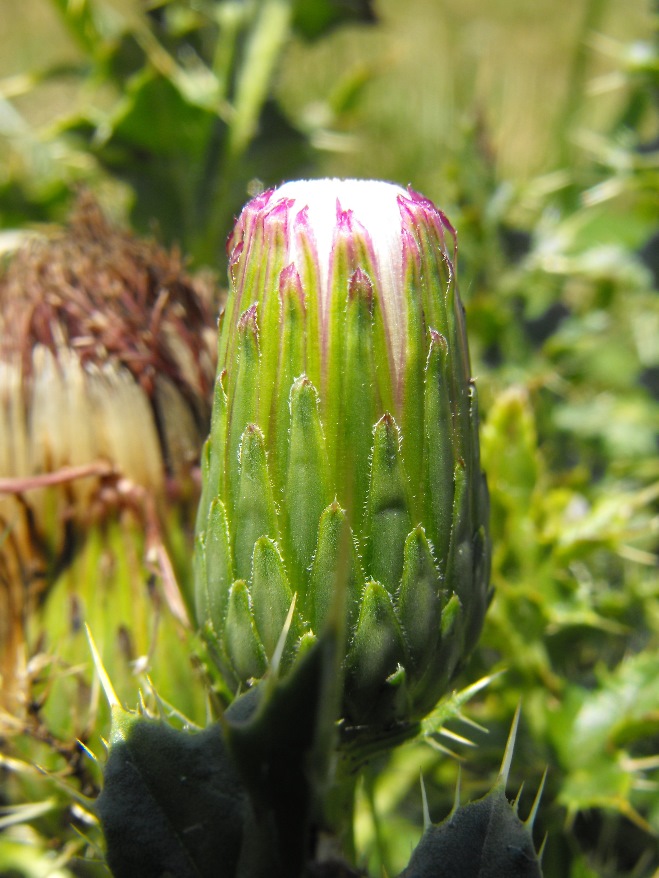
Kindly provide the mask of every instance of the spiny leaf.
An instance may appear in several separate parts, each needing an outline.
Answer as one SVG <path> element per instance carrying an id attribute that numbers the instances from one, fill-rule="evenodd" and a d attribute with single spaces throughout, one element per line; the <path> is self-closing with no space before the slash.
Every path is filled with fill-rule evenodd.
<path id="1" fill-rule="evenodd" d="M 242 842 L 245 795 L 238 773 L 229 755 L 219 725 L 214 725 L 198 733 L 179 731 L 164 723 L 115 711 L 113 742 L 104 774 L 104 788 L 97 801 L 97 812 L 101 820 L 107 844 L 107 860 L 115 878 L 161 878 L 165 874 L 183 878 L 213 878 L 220 863 L 226 875 L 234 874 Z"/>

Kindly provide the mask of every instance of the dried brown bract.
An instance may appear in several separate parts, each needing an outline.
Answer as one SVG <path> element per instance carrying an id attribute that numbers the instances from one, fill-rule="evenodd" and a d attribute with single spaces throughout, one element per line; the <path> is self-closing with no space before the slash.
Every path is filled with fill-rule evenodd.
<path id="1" fill-rule="evenodd" d="M 0 671 L 4 701 L 22 665 L 24 619 L 58 572 L 68 564 L 85 530 L 130 496 L 149 497 L 144 506 L 153 509 L 165 496 L 190 497 L 202 442 L 208 430 L 215 368 L 215 326 L 219 297 L 211 282 L 189 276 L 180 253 L 110 225 L 91 194 L 81 195 L 68 227 L 46 236 L 33 237 L 14 253 L 0 279 Z"/>

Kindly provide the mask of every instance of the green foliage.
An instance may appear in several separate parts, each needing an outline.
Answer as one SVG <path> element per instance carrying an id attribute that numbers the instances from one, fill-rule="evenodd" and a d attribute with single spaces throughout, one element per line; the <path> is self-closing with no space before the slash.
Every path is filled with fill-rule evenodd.
<path id="1" fill-rule="evenodd" d="M 400 878 L 541 878 L 540 864 L 534 848 L 531 835 L 507 799 L 502 787 L 495 787 L 488 795 L 481 799 L 458 808 L 441 824 L 427 828 L 408 865 Z"/>
<path id="2" fill-rule="evenodd" d="M 44 138 L 8 106 L 15 131 L 2 145 L 13 172 L 0 181 L 1 215 L 9 224 L 44 218 L 70 199 L 72 184 L 110 182 L 131 201 L 131 219 L 138 228 L 147 229 L 156 219 L 161 235 L 182 245 L 196 259 L 214 265 L 232 219 L 244 201 L 248 184 L 257 177 L 261 187 L 298 174 L 312 160 L 306 139 L 286 117 L 272 93 L 272 79 L 283 50 L 294 32 L 313 39 L 345 21 L 368 21 L 374 18 L 367 0 L 354 3 L 263 0 L 154 4 L 149 11 L 129 2 L 117 8 L 104 0 L 86 0 L 72 5 L 61 0 L 49 0 L 75 47 L 67 64 L 35 71 L 27 88 L 73 76 L 79 90 L 72 108 L 63 101 L 54 128 Z"/>
<path id="3" fill-rule="evenodd" d="M 312 849 L 311 836 L 322 824 L 321 791 L 328 782 L 329 751 L 333 743 L 332 706 L 338 702 L 336 631 L 328 628 L 284 681 L 279 681 L 276 664 L 261 684 L 236 699 L 218 721 L 201 730 L 179 729 L 164 720 L 128 712 L 114 703 L 109 753 L 104 772 L 104 788 L 96 803 L 107 846 L 107 861 L 115 878 L 170 874 L 179 878 L 212 878 L 219 874 L 228 878 L 251 878 L 300 875 Z"/>
<path id="4" fill-rule="evenodd" d="M 220 863 L 229 875 L 234 873 L 239 859 L 245 806 L 244 791 L 217 724 L 197 733 L 178 731 L 164 722 L 142 719 L 115 707 L 109 753 L 104 773 L 104 788 L 97 802 L 97 810 L 103 826 L 107 847 L 107 860 L 114 876 L 121 878 L 138 875 L 158 877 L 166 872 L 182 877 L 215 874 Z"/>

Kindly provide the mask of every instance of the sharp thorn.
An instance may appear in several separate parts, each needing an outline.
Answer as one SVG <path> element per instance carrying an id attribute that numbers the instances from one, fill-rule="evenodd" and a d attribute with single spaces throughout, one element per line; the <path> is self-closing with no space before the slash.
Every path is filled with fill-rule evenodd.
<path id="1" fill-rule="evenodd" d="M 455 814 L 460 807 L 461 787 L 461 766 L 462 765 L 458 764 L 458 771 L 456 781 L 456 785 L 455 789 L 453 806 L 449 816 L 449 818 Z"/>
<path id="2" fill-rule="evenodd" d="M 103 663 L 90 630 L 89 626 L 85 624 L 87 638 L 95 668 L 106 698 L 110 707 L 119 707 L 120 703 L 119 699 L 113 687 Z"/>
<path id="3" fill-rule="evenodd" d="M 525 824 L 530 832 L 532 831 L 535 820 L 544 788 L 548 771 L 546 767 L 537 792 L 530 812 L 525 822 Z"/>
<path id="4" fill-rule="evenodd" d="M 422 773 L 420 773 L 420 780 L 423 814 L 423 823 L 424 833 L 432 824 L 429 809 L 426 790 Z"/>
<path id="5" fill-rule="evenodd" d="M 98 764 L 99 761 L 97 757 L 90 748 L 79 739 L 76 739 L 78 744 L 86 755 L 90 758 L 96 763 Z"/>
<path id="6" fill-rule="evenodd" d="M 519 804 L 522 793 L 524 787 L 524 783 L 523 781 L 512 804 L 513 810 L 516 815 L 518 812 Z"/>
<path id="7" fill-rule="evenodd" d="M 285 647 L 287 638 L 292 622 L 296 602 L 297 594 L 294 594 L 290 607 L 270 663 L 270 668 L 273 678 L 277 679 L 279 667 Z"/>
<path id="8" fill-rule="evenodd" d="M 504 788 L 507 784 L 513 756 L 515 742 L 518 728 L 521 709 L 521 702 L 516 709 L 508 739 L 505 750 L 500 771 L 497 780 L 497 784 L 501 784 Z"/>
<path id="9" fill-rule="evenodd" d="M 441 735 L 450 739 L 458 743 L 463 744 L 470 747 L 475 747 L 476 743 L 463 736 L 457 733 L 453 732 L 445 727 L 443 727 L 438 730 L 437 734 Z"/>
<path id="10" fill-rule="evenodd" d="M 425 741 L 431 748 L 441 753 L 449 756 L 457 761 L 461 761 L 465 758 L 457 753 L 444 746 L 434 739 L 430 737 L 426 737 Z"/>

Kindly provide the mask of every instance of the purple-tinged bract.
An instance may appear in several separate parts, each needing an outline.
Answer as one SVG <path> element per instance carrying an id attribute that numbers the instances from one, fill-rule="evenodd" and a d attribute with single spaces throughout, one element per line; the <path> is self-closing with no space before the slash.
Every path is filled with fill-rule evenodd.
<path id="1" fill-rule="evenodd" d="M 479 460 L 476 390 L 470 372 L 463 311 L 456 285 L 456 234 L 445 215 L 423 196 L 390 183 L 356 180 L 315 180 L 289 183 L 256 197 L 244 208 L 228 241 L 231 292 L 221 322 L 218 375 L 211 433 L 203 455 L 204 485 L 197 526 L 197 619 L 212 643 L 230 685 L 248 684 L 266 671 L 294 594 L 295 607 L 283 659 L 284 669 L 323 628 L 338 581 L 346 583 L 343 717 L 346 726 L 379 729 L 422 717 L 434 706 L 479 636 L 489 595 L 488 495 Z"/>

